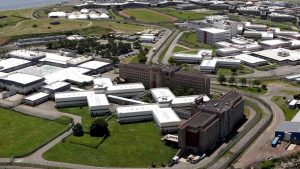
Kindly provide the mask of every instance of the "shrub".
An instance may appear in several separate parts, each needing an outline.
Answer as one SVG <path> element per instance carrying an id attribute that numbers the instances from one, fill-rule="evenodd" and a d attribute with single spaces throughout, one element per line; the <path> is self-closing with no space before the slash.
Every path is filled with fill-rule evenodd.
<path id="1" fill-rule="evenodd" d="M 37 24 L 33 24 L 32 27 L 38 27 L 38 25 Z"/>
<path id="2" fill-rule="evenodd" d="M 106 119 L 100 118 L 96 118 L 92 123 L 90 129 L 90 135 L 94 137 L 101 137 L 105 135 L 106 136 L 110 135 L 109 134 L 108 127 L 108 123 L 104 120 Z"/>
<path id="3" fill-rule="evenodd" d="M 83 133 L 83 128 L 81 124 L 77 123 L 77 125 L 76 123 L 72 129 L 73 133 L 73 135 L 78 136 L 83 136 L 84 132 Z"/>

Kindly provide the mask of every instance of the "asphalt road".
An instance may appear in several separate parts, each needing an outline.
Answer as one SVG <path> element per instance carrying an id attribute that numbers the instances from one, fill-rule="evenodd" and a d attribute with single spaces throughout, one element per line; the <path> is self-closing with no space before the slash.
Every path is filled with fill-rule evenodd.
<path id="1" fill-rule="evenodd" d="M 168 62 L 169 58 L 173 55 L 173 51 L 176 46 L 177 43 L 180 38 L 183 34 L 185 32 L 180 32 L 175 38 L 170 45 L 162 61 L 163 64 L 168 64 Z"/>

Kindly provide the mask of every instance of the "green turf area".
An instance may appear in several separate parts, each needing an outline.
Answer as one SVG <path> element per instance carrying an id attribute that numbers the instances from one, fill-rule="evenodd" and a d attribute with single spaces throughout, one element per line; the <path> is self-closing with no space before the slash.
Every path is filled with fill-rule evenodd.
<path id="1" fill-rule="evenodd" d="M 24 10 L 19 10 L 5 11 L 1 11 L 0 14 L 0 28 L 8 26 L 13 26 L 17 24 L 18 22 L 27 20 L 31 18 L 32 16 L 33 10 L 29 9 L 22 9 Z"/>
<path id="2" fill-rule="evenodd" d="M 251 68 L 244 66 L 240 66 L 237 71 L 237 73 L 236 71 L 237 75 L 250 74 L 254 72 Z M 231 76 L 232 74 L 232 72 L 230 68 L 218 68 L 217 74 L 219 75 L 222 74 L 226 76 Z"/>
<path id="3" fill-rule="evenodd" d="M 213 53 L 215 53 L 215 47 L 211 45 L 207 44 L 200 43 L 197 38 L 196 32 L 185 32 L 181 37 L 178 42 L 180 44 L 184 46 L 190 47 L 191 48 L 204 49 L 208 49 L 213 50 Z"/>
<path id="4" fill-rule="evenodd" d="M 264 94 L 268 91 L 267 90 L 261 89 L 259 90 L 255 87 L 248 87 L 234 86 L 233 88 L 237 89 L 238 90 L 254 94 Z"/>
<path id="5" fill-rule="evenodd" d="M 42 119 L 26 115 L 16 112 L 0 108 L 0 157 L 10 157 L 13 155 L 22 155 L 30 152 L 45 142 L 52 137 L 53 137 L 67 127 L 65 125 L 52 121 Z"/>
<path id="6" fill-rule="evenodd" d="M 95 138 L 91 137 L 87 134 L 81 137 L 71 136 L 51 149 L 42 156 L 48 160 L 82 164 L 106 167 L 150 167 L 151 163 L 154 162 L 158 165 L 162 162 L 167 163 L 175 154 L 177 150 L 168 146 L 164 145 L 164 143 L 160 141 L 161 135 L 159 130 L 154 122 L 148 122 L 128 124 L 124 124 L 120 125 L 114 117 L 108 121 L 109 126 L 110 136 L 104 140 L 101 138 Z M 81 116 L 83 121 L 83 125 L 86 130 L 93 120 L 89 117 L 86 106 L 81 109 L 79 108 L 75 108 L 59 109 L 63 111 Z"/>
<path id="7" fill-rule="evenodd" d="M 155 10 L 159 11 L 168 15 L 175 17 L 180 20 L 199 20 L 203 19 L 207 16 L 211 15 L 214 13 L 211 11 L 201 12 L 187 11 L 181 10 L 177 10 L 173 8 L 155 8 Z"/>
<path id="8" fill-rule="evenodd" d="M 278 66 L 279 65 L 273 64 L 270 64 L 262 66 L 256 68 L 257 70 L 262 71 L 268 71 L 276 69 Z"/>
<path id="9" fill-rule="evenodd" d="M 125 19 L 117 14 L 116 13 L 113 9 L 110 9 L 108 10 L 113 19 L 118 20 L 123 20 Z"/>
<path id="10" fill-rule="evenodd" d="M 134 18 L 139 21 L 153 23 L 167 22 L 171 22 L 176 20 L 177 19 L 170 16 L 160 13 L 159 12 L 147 9 L 143 9 L 139 8 L 137 9 L 127 9 L 120 12 L 122 14 L 125 16 L 132 18 Z"/>
<path id="11" fill-rule="evenodd" d="M 283 90 L 279 91 L 290 95 L 295 95 L 300 94 L 300 91 L 296 91 L 286 90 Z"/>
<path id="12" fill-rule="evenodd" d="M 293 119 L 292 118 L 296 115 L 299 110 L 297 109 L 289 109 L 288 105 L 287 100 L 284 100 L 282 96 L 273 96 L 271 100 L 279 106 L 284 113 L 285 117 L 285 120 L 289 121 Z"/>
<path id="13" fill-rule="evenodd" d="M 175 46 L 174 50 L 173 48 L 173 53 L 181 52 L 189 50 L 185 48 L 180 46 Z"/>

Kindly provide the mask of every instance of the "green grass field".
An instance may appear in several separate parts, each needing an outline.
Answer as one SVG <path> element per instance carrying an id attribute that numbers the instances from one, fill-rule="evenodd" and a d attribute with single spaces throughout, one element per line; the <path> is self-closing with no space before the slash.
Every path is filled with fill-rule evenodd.
<path id="1" fill-rule="evenodd" d="M 213 53 L 215 53 L 215 47 L 208 44 L 204 44 L 198 41 L 197 37 L 196 32 L 185 32 L 181 37 L 178 42 L 180 44 L 184 46 L 190 47 L 191 48 L 204 49 L 208 49 L 213 50 Z"/>
<path id="2" fill-rule="evenodd" d="M 177 18 L 177 19 L 182 20 L 200 20 L 205 18 L 205 17 L 213 14 L 214 13 L 210 11 L 204 12 L 199 12 L 189 11 L 177 10 L 173 8 L 155 8 L 155 10 Z"/>
<path id="3" fill-rule="evenodd" d="M 30 152 L 49 139 L 57 134 L 64 129 L 66 125 L 52 121 L 42 119 L 29 116 L 16 112 L 0 108 L 0 157 L 10 157 L 13 155 L 22 155 Z"/>
<path id="4" fill-rule="evenodd" d="M 180 46 L 175 46 L 174 51 L 173 49 L 173 53 L 182 52 L 189 50 L 185 48 Z"/>
<path id="5" fill-rule="evenodd" d="M 273 64 L 270 64 L 262 66 L 256 68 L 257 70 L 262 71 L 268 71 L 276 69 L 278 66 L 278 65 Z"/>
<path id="6" fill-rule="evenodd" d="M 177 150 L 168 146 L 164 145 L 164 143 L 160 141 L 161 135 L 157 127 L 154 122 L 149 122 L 119 125 L 114 117 L 108 121 L 109 125 L 110 136 L 103 141 L 103 138 L 95 138 L 91 137 L 87 134 L 81 137 L 71 136 L 61 143 L 57 145 L 44 154 L 43 157 L 48 160 L 66 162 L 105 167 L 150 167 L 151 163 L 154 162 L 158 165 L 162 162 L 167 163 L 175 154 Z M 83 107 L 82 109 L 77 108 L 59 109 L 62 111 L 82 116 L 83 124 L 86 131 L 92 120 L 88 115 L 87 108 Z M 97 148 L 92 148 L 92 147 L 100 146 Z"/>
<path id="7" fill-rule="evenodd" d="M 167 22 L 171 22 L 176 20 L 176 18 L 163 14 L 159 12 L 147 9 L 144 9 L 140 8 L 138 9 L 127 9 L 120 12 L 122 14 L 125 16 L 129 17 L 134 18 L 139 21 L 153 23 Z"/>
<path id="8" fill-rule="evenodd" d="M 288 104 L 287 102 L 286 104 L 286 100 L 284 100 L 282 96 L 273 96 L 271 100 L 279 106 L 284 113 L 285 117 L 285 120 L 289 121 L 293 119 L 293 118 L 297 113 L 300 110 L 296 109 L 289 109 Z"/>
<path id="9" fill-rule="evenodd" d="M 250 74 L 254 72 L 252 69 L 245 66 L 241 66 L 238 68 L 237 75 Z M 231 76 L 232 74 L 232 72 L 230 68 L 218 68 L 217 74 L 219 75 L 222 74 L 226 76 Z"/>

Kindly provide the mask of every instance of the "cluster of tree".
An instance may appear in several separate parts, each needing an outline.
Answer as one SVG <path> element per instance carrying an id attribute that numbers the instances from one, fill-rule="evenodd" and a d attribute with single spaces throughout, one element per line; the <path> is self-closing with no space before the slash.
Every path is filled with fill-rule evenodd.
<path id="1" fill-rule="evenodd" d="M 108 123 L 104 120 L 106 119 L 100 118 L 96 118 L 92 123 L 90 127 L 90 135 L 93 137 L 100 137 L 107 136 L 105 137 L 109 136 Z"/>
<path id="2" fill-rule="evenodd" d="M 195 93 L 194 89 L 192 88 L 183 88 L 183 87 L 179 85 L 177 86 L 176 86 L 172 92 L 173 92 L 175 96 L 181 96 L 190 95 L 194 95 Z"/>
<path id="3" fill-rule="evenodd" d="M 147 61 L 147 57 L 145 56 L 149 53 L 149 49 L 145 47 L 143 49 L 142 46 L 139 50 L 139 53 L 137 57 L 138 58 L 138 62 L 141 63 L 145 63 Z"/>
<path id="4" fill-rule="evenodd" d="M 141 98 L 143 102 L 152 103 L 154 103 L 154 100 L 150 92 L 146 94 Z"/>
<path id="5" fill-rule="evenodd" d="M 83 136 L 84 133 L 83 128 L 81 124 L 78 123 L 74 125 L 72 129 L 73 133 L 73 135 L 78 136 Z"/>
<path id="6" fill-rule="evenodd" d="M 267 86 L 264 84 L 262 84 L 260 80 L 256 79 L 252 80 L 248 80 L 245 78 L 236 79 L 236 77 L 232 75 L 231 77 L 227 79 L 225 76 L 226 75 L 220 74 L 218 78 L 218 82 L 221 84 L 223 84 L 227 82 L 231 85 L 237 85 L 239 82 L 243 88 L 244 87 L 247 86 L 248 83 L 249 87 L 254 87 L 258 88 L 259 91 L 262 87 L 262 89 L 267 90 Z"/>
<path id="7" fill-rule="evenodd" d="M 62 48 L 68 49 L 75 50 L 80 54 L 93 52 L 94 53 L 101 55 L 106 58 L 110 58 L 113 56 L 120 56 L 118 55 L 126 54 L 132 51 L 132 45 L 129 43 L 120 42 L 116 42 L 114 38 L 109 38 L 107 44 L 101 44 L 98 42 L 93 38 L 87 38 L 82 40 L 76 41 L 68 40 L 49 42 L 45 45 L 48 49 L 52 49 L 56 50 Z"/>

